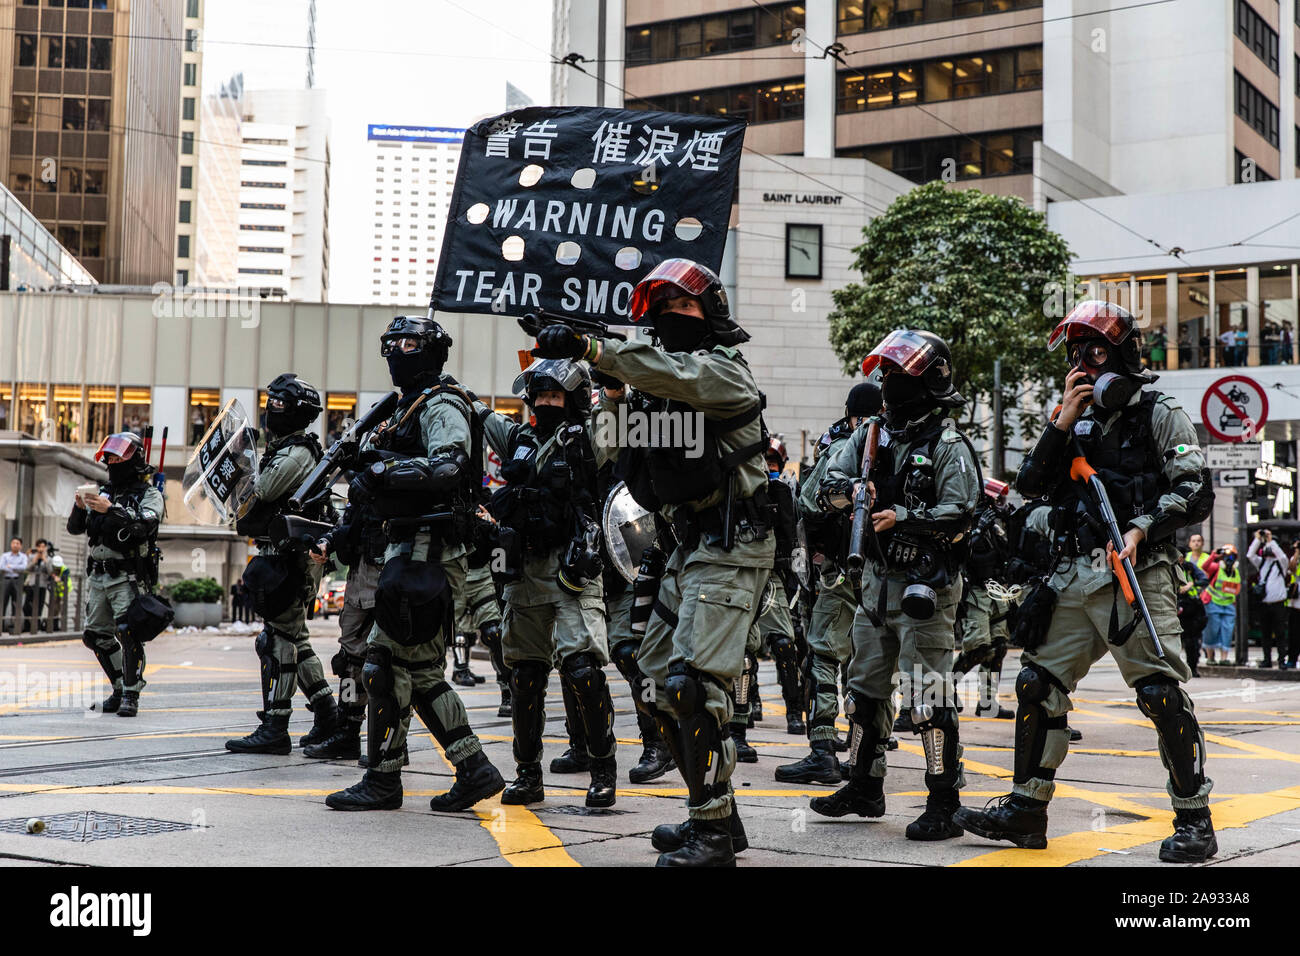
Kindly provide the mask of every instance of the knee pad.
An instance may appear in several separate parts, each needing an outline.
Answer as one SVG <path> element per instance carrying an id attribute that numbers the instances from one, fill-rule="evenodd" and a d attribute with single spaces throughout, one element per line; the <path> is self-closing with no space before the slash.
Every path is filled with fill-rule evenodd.
<path id="1" fill-rule="evenodd" d="M 355 670 L 360 669 L 364 664 L 365 658 L 354 656 L 341 648 L 331 659 L 331 670 L 334 675 L 341 678 L 346 678 L 352 676 Z"/>
<path id="2" fill-rule="evenodd" d="M 582 652 L 570 656 L 562 661 L 560 670 L 563 676 L 581 691 L 604 684 L 604 676 L 603 672 L 596 662 L 595 656 L 587 652 Z"/>
<path id="3" fill-rule="evenodd" d="M 97 650 L 97 645 L 99 640 L 108 639 L 113 639 L 113 635 L 86 630 L 83 633 L 83 645 L 93 651 Z"/>
<path id="4" fill-rule="evenodd" d="M 392 665 L 393 657 L 391 650 L 380 646 L 373 645 L 368 648 L 362 671 L 362 683 L 369 694 L 378 697 L 390 697 L 394 688 L 394 681 Z"/>
<path id="5" fill-rule="evenodd" d="M 512 690 L 518 696 L 530 697 L 544 691 L 546 686 L 551 668 L 548 664 L 538 661 L 526 660 L 510 665 L 510 678 Z"/>
<path id="6" fill-rule="evenodd" d="M 115 626 L 117 638 L 124 643 L 132 640 L 130 627 L 126 615 L 115 619 Z"/>
<path id="7" fill-rule="evenodd" d="M 797 662 L 798 654 L 798 649 L 795 643 L 790 637 L 780 633 L 767 635 L 767 642 L 773 656 L 777 662 L 784 664 L 791 664 Z"/>
<path id="8" fill-rule="evenodd" d="M 1026 663 L 1017 676 L 1015 683 L 1017 699 L 1021 704 L 1040 704 L 1047 699 L 1050 695 L 1055 683 L 1049 672 L 1033 663 Z"/>
<path id="9" fill-rule="evenodd" d="M 272 650 L 272 644 L 273 638 L 270 630 L 265 628 L 258 634 L 254 644 L 255 651 L 260 658 L 273 657 Z"/>
<path id="10" fill-rule="evenodd" d="M 1135 686 L 1137 703 L 1142 713 L 1158 725 L 1164 721 L 1175 719 L 1187 713 L 1183 703 L 1183 696 L 1177 682 L 1164 676 L 1141 679 Z"/>
<path id="11" fill-rule="evenodd" d="M 671 665 L 665 684 L 668 693 L 672 699 L 679 715 L 682 716 L 705 713 L 707 697 L 699 671 L 680 663 Z"/>
<path id="12" fill-rule="evenodd" d="M 911 707 L 911 716 L 915 733 L 924 734 L 932 730 L 948 733 L 956 733 L 958 726 L 958 718 L 955 708 L 945 707 L 935 707 L 929 704 Z"/>
<path id="13" fill-rule="evenodd" d="M 483 626 L 480 633 L 484 644 L 491 648 L 499 644 L 501 635 L 499 621 L 491 621 Z"/>
<path id="14" fill-rule="evenodd" d="M 1169 772 L 1172 792 L 1180 797 L 1187 798 L 1197 794 L 1204 779 L 1204 755 L 1199 724 L 1180 686 L 1171 678 L 1161 675 L 1139 681 L 1135 687 L 1139 709 L 1155 724 Z"/>
<path id="15" fill-rule="evenodd" d="M 624 640 L 614 645 L 610 652 L 611 660 L 619 671 L 630 683 L 636 679 L 639 674 L 639 667 L 637 661 L 637 653 L 639 646 L 637 642 L 632 640 Z"/>

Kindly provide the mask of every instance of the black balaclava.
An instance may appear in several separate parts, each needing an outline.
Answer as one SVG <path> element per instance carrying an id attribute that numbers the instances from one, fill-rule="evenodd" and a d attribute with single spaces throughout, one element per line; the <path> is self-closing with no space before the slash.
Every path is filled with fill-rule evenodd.
<path id="1" fill-rule="evenodd" d="M 543 405 L 536 405 L 531 409 L 536 420 L 536 432 L 544 438 L 549 438 L 568 419 L 568 411 L 565 406 Z"/>
<path id="2" fill-rule="evenodd" d="M 911 376 L 900 370 L 891 373 L 885 377 L 882 389 L 887 424 L 894 429 L 902 428 L 922 417 L 937 403 L 919 376 Z"/>
<path id="3" fill-rule="evenodd" d="M 404 392 L 428 382 L 436 380 L 441 374 L 447 357 L 445 351 L 432 348 L 423 348 L 418 351 L 406 353 L 395 351 L 386 357 L 393 384 Z"/>
<path id="4" fill-rule="evenodd" d="M 140 473 L 134 461 L 128 460 L 123 462 L 107 465 L 110 484 L 115 488 L 122 488 L 134 484 L 140 480 Z"/>
<path id="5" fill-rule="evenodd" d="M 294 422 L 294 415 L 284 411 L 272 411 L 269 407 L 265 414 L 265 426 L 274 436 L 283 437 L 288 435 L 299 429 Z"/>
<path id="6" fill-rule="evenodd" d="M 662 312 L 654 318 L 654 333 L 666 352 L 694 352 L 702 346 L 710 331 L 707 320 L 692 315 L 676 312 Z"/>

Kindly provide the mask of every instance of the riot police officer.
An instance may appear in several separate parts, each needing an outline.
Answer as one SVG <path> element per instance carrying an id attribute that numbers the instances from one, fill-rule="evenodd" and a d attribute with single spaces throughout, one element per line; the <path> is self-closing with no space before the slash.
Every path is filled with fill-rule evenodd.
<path id="1" fill-rule="evenodd" d="M 157 634 L 131 620 L 130 611 L 143 586 L 150 593 L 157 579 L 156 533 L 165 508 L 162 494 L 148 481 L 149 467 L 141 439 L 131 431 L 109 435 L 98 448 L 94 458 L 108 467 L 109 481 L 95 494 L 78 493 L 66 527 L 71 535 L 87 535 L 89 546 L 84 644 L 92 651 L 112 685 L 111 695 L 100 704 L 100 711 L 133 718 L 138 712 L 140 690 L 144 687 L 145 642 Z"/>
<path id="2" fill-rule="evenodd" d="M 471 552 L 468 558 L 468 573 L 464 595 L 458 595 L 456 618 L 457 623 L 453 649 L 453 682 L 462 686 L 472 687 L 485 682 L 485 678 L 473 673 L 469 666 L 470 656 L 474 646 L 480 639 L 487 649 L 500 694 L 500 701 L 497 714 L 501 717 L 512 716 L 512 707 L 509 686 L 509 670 L 505 667 L 501 642 L 501 603 L 489 569 L 490 549 L 479 549 Z"/>
<path id="3" fill-rule="evenodd" d="M 677 526 L 677 543 L 668 558 L 637 663 L 648 683 L 633 699 L 657 719 L 687 785 L 687 823 L 657 827 L 652 838 L 663 866 L 734 865 L 734 853 L 748 846 L 729 783 L 735 762 L 735 745 L 724 732 L 732 711 L 730 687 L 744 666 L 744 648 L 774 561 L 775 548 L 770 530 L 760 391 L 737 346 L 750 338 L 731 317 L 724 286 L 713 271 L 688 259 L 668 259 L 658 264 L 635 288 L 629 305 L 632 321 L 651 319 L 659 347 L 643 341 L 626 341 L 581 335 L 561 324 L 541 330 L 537 355 L 584 359 L 663 404 L 661 411 L 702 421 L 703 440 L 697 457 L 689 458 L 685 440 L 670 447 L 622 448 L 619 455 L 639 458 L 640 467 L 630 468 Z"/>
<path id="4" fill-rule="evenodd" d="M 1175 398 L 1142 387 L 1156 378 L 1140 366 L 1140 336 L 1132 314 L 1117 305 L 1092 299 L 1076 306 L 1050 335 L 1049 351 L 1065 344 L 1070 365 L 1062 404 L 1021 466 L 1016 487 L 1027 498 L 1050 496 L 1053 571 L 1037 593 L 1048 595 L 1038 634 L 1027 643 L 1017 680 L 1016 748 L 1013 792 L 990 802 L 984 811 L 962 809 L 957 823 L 978 835 L 1028 848 L 1046 848 L 1047 813 L 1056 771 L 1068 751 L 1066 723 L 1072 693 L 1094 663 L 1109 650 L 1127 684 L 1135 689 L 1139 709 L 1155 724 L 1175 814 L 1174 831 L 1160 846 L 1162 862 L 1203 862 L 1218 851 L 1208 803 L 1212 782 L 1204 773 L 1204 740 L 1191 700 L 1182 687 L 1191 673 L 1179 654 L 1180 630 L 1172 566 L 1177 557 L 1175 531 L 1205 519 L 1214 501 L 1193 424 Z M 1150 634 L 1120 595 L 1110 565 L 1114 552 L 1097 503 L 1079 479 L 1085 464 L 1095 471 L 1108 493 L 1123 540 L 1122 556 L 1131 559 L 1157 634 Z"/>
<path id="5" fill-rule="evenodd" d="M 500 474 L 507 484 L 494 495 L 489 509 L 501 526 L 505 573 L 502 654 L 511 674 L 516 780 L 501 794 L 503 804 L 528 804 L 544 800 L 541 762 L 546 690 L 553 661 L 558 661 L 561 679 L 576 706 L 573 722 L 581 721 L 591 780 L 585 801 L 588 807 L 612 807 L 616 796 L 616 744 L 612 698 L 602 669 L 608 660 L 596 478 L 598 463 L 590 438 L 591 380 L 585 367 L 568 359 L 535 361 L 520 377 L 515 388 L 527 401 L 536 425 L 522 425 L 479 404 L 487 440 L 504 463 Z"/>
<path id="6" fill-rule="evenodd" d="M 804 632 L 802 611 L 797 607 L 802 595 L 801 584 L 794 565 L 795 560 L 806 561 L 806 555 L 794 553 L 801 548 L 800 521 L 794 490 L 781 476 L 789 459 L 784 442 L 773 436 L 765 453 L 769 479 L 768 494 L 773 513 L 776 553 L 772 577 L 768 580 L 775 599 L 759 618 L 758 627 L 775 664 L 786 710 L 786 733 L 801 736 L 807 731 L 804 719 L 805 692 L 801 664 L 808 650 Z M 757 666 L 754 666 L 754 685 L 757 690 Z"/>
<path id="7" fill-rule="evenodd" d="M 337 707 L 322 667 L 310 643 L 306 615 L 308 605 L 314 601 L 322 570 L 302 552 L 289 549 L 272 539 L 272 521 L 323 454 L 316 435 L 306 430 L 322 413 L 321 397 L 315 388 L 292 373 L 284 373 L 268 384 L 265 423 L 267 442 L 251 496 L 241 503 L 235 530 L 258 541 L 258 553 L 244 572 L 243 579 L 252 592 L 254 607 L 264 620 L 264 627 L 254 643 L 261 667 L 263 704 L 259 727 L 247 737 L 226 741 L 226 748 L 234 752 L 288 754 L 293 747 L 287 730 L 295 687 L 300 685 L 314 716 L 313 729 L 298 741 L 302 747 L 325 740 L 335 729 Z"/>
<path id="8" fill-rule="evenodd" d="M 978 698 L 974 716 L 1012 719 L 1014 713 L 997 702 L 1002 663 L 1007 648 L 1006 603 L 994 599 L 987 589 L 988 582 L 1004 578 L 1011 551 L 1005 523 L 1010 511 L 1005 499 L 1010 486 L 1000 480 L 989 478 L 985 482 L 970 538 L 970 553 L 965 568 L 965 589 L 958 612 L 958 630 L 960 652 L 953 666 L 953 681 L 958 684 L 971 669 L 977 670 Z"/>
<path id="9" fill-rule="evenodd" d="M 845 560 L 850 530 L 848 516 L 840 512 L 823 512 L 816 503 L 820 484 L 831 462 L 861 422 L 881 409 L 879 385 L 865 382 L 855 385 L 846 399 L 845 416 L 828 429 L 815 465 L 801 482 L 799 505 L 805 526 L 810 555 L 820 558 L 820 589 L 813 605 L 811 623 L 808 634 L 808 734 L 811 753 L 799 761 L 776 768 L 775 779 L 784 782 L 835 784 L 841 782 L 841 770 L 837 756 L 835 724 L 840 706 L 837 682 L 840 669 L 852 655 L 852 627 L 857 601 Z"/>
<path id="10" fill-rule="evenodd" d="M 483 753 L 480 741 L 470 728 L 464 704 L 444 676 L 456 592 L 465 589 L 466 547 L 482 475 L 482 434 L 472 408 L 474 398 L 443 371 L 453 339 L 434 319 L 422 316 L 395 316 L 381 336 L 381 350 L 401 397 L 391 417 L 372 433 L 361 463 L 370 462 L 349 485 L 348 502 L 365 506 L 380 518 L 387 543 L 375 592 L 374 617 L 361 674 L 367 697 L 367 771 L 359 783 L 326 797 L 327 807 L 352 811 L 398 809 L 403 803 L 401 772 L 407 756 L 407 728 L 412 707 L 455 767 L 455 781 L 449 791 L 430 800 L 435 811 L 462 811 L 502 790 L 505 782 Z"/>
<path id="11" fill-rule="evenodd" d="M 893 719 L 891 693 L 900 652 L 910 653 L 920 679 L 912 683 L 909 701 L 914 732 L 921 736 L 926 760 L 925 782 L 929 792 L 924 813 L 905 829 L 908 840 L 939 840 L 961 835 L 951 816 L 960 807 L 958 791 L 963 782 L 955 696 L 951 674 L 956 608 L 962 592 L 963 545 L 979 491 L 979 470 L 968 442 L 946 416 L 965 403 L 954 386 L 950 351 L 942 339 L 928 331 L 898 330 L 889 334 L 863 362 L 864 375 L 881 368 L 884 416 L 877 449 L 870 449 L 870 429 L 858 428 L 830 462 L 822 486 L 823 500 L 832 506 L 845 503 L 861 475 L 865 452 L 871 453 L 868 492 L 872 499 L 870 516 L 879 547 L 872 550 L 870 581 L 864 575 L 860 605 L 853 624 L 853 655 L 845 710 L 853 724 L 849 759 L 854 768 L 847 785 L 833 795 L 811 800 L 812 809 L 827 816 L 882 816 L 884 811 L 885 750 Z"/>

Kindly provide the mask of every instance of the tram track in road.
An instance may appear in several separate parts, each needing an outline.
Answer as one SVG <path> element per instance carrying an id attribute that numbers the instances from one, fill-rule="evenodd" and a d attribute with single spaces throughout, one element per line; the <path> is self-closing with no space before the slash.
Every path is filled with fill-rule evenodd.
<path id="1" fill-rule="evenodd" d="M 136 765 L 154 762 L 168 762 L 227 754 L 226 749 L 205 749 L 102 759 L 94 759 L 0 769 L 0 779 L 46 773 L 71 772 L 123 765 Z"/>

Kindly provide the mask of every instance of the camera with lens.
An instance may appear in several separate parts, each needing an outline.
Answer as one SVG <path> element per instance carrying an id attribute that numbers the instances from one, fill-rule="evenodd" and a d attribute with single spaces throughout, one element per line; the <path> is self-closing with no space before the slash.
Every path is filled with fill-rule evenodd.
<path id="1" fill-rule="evenodd" d="M 601 575 L 603 567 L 599 524 L 585 515 L 579 515 L 575 535 L 564 551 L 556 577 L 557 582 L 561 588 L 572 594 L 581 594 L 590 582 Z"/>

